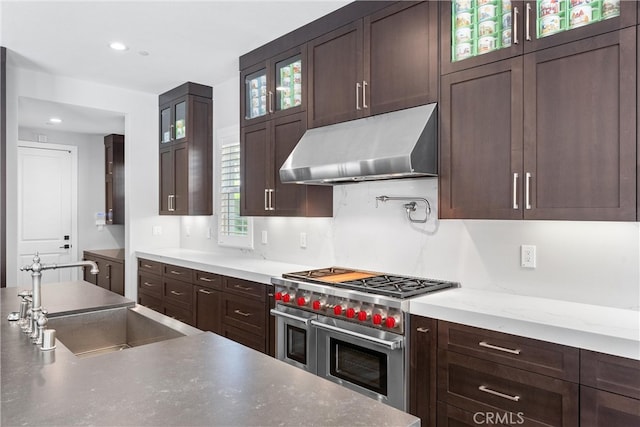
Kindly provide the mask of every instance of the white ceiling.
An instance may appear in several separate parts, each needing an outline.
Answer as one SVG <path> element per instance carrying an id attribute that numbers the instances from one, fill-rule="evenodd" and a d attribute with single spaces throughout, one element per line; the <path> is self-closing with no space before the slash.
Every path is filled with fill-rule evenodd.
<path id="1" fill-rule="evenodd" d="M 156 94 L 164 92 L 186 81 L 191 81 L 213 86 L 237 76 L 239 56 L 345 5 L 351 1 L 325 0 L 303 0 L 271 1 L 267 0 L 235 1 L 230 0 L 170 1 L 112 1 L 108 0 L 60 1 L 0 0 L 0 44 L 8 49 L 8 65 Z M 38 100 L 21 100 L 19 107 L 19 126 L 45 127 L 39 114 L 56 104 L 40 105 Z M 125 43 L 130 48 L 123 52 L 115 52 L 107 46 L 115 40 Z M 65 127 L 74 127 L 75 119 L 68 116 L 64 119 Z M 101 112 L 93 111 L 87 114 L 100 116 Z M 102 133 L 101 129 L 85 133 Z M 104 112 L 108 120 L 112 113 Z"/>

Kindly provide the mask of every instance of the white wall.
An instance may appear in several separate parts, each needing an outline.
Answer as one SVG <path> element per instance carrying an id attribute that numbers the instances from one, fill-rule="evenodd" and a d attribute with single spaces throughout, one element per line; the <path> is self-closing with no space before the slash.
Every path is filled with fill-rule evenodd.
<path id="1" fill-rule="evenodd" d="M 548 221 L 488 221 L 437 220 L 437 178 L 370 182 L 334 186 L 334 218 L 254 218 L 254 250 L 249 251 L 217 247 L 215 233 L 210 240 L 206 238 L 208 226 L 216 231 L 216 217 L 184 217 L 181 222 L 181 246 L 189 249 L 242 254 L 246 256 L 318 266 L 336 265 L 411 275 L 459 281 L 465 287 L 495 290 L 626 308 L 640 309 L 640 223 Z M 214 128 L 238 126 L 239 80 L 234 79 L 214 88 L 214 102 L 217 106 L 214 121 Z M 434 210 L 433 218 L 425 224 L 409 224 L 401 202 L 392 201 L 376 206 L 375 197 L 379 195 L 427 197 Z M 537 266 L 535 270 L 521 268 L 519 262 L 521 244 L 537 245 Z M 307 233 L 307 249 L 299 248 L 299 236 L 301 232 Z M 263 229 L 268 232 L 268 245 L 260 244 Z"/>
<path id="2" fill-rule="evenodd" d="M 125 249 L 126 296 L 134 299 L 137 295 L 135 250 L 141 248 L 172 247 L 179 245 L 179 219 L 158 215 L 158 158 L 157 135 L 158 124 L 157 95 L 123 89 L 90 82 L 12 67 L 8 67 L 7 74 L 7 222 L 7 286 L 13 286 L 16 282 L 17 266 L 16 253 L 10 249 L 17 247 L 15 231 L 17 221 L 16 200 L 16 187 L 9 184 L 17 182 L 17 172 L 16 168 L 18 132 L 17 105 L 20 96 L 122 113 L 125 117 L 125 133 L 127 140 L 125 147 L 125 195 L 126 199 L 124 243 Z M 162 227 L 162 235 L 152 235 L 152 228 L 155 224 Z"/>
<path id="3" fill-rule="evenodd" d="M 20 141 L 27 141 L 38 142 L 38 135 L 43 135 L 47 137 L 47 143 L 70 145 L 78 147 L 78 254 L 80 258 L 85 249 L 101 249 L 124 248 L 125 244 L 125 236 L 124 225 L 109 225 L 100 230 L 95 226 L 95 213 L 105 211 L 104 162 L 104 135 L 98 135 L 68 132 L 62 132 L 49 129 L 23 128 L 18 128 L 18 137 Z"/>

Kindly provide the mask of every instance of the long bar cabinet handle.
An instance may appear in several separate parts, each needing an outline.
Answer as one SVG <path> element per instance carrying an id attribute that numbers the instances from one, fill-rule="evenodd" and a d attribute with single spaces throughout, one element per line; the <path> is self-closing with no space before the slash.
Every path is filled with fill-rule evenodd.
<path id="1" fill-rule="evenodd" d="M 362 88 L 363 98 L 363 108 L 366 109 L 368 108 L 366 97 L 366 89 L 368 84 L 367 82 L 363 80 Z"/>
<path id="2" fill-rule="evenodd" d="M 519 44 L 518 35 L 518 19 L 519 11 L 517 6 L 513 8 L 512 16 L 513 28 L 513 41 L 515 45 Z"/>
<path id="3" fill-rule="evenodd" d="M 145 281 L 144 283 L 143 281 L 143 285 L 144 285 L 148 287 L 155 287 L 156 285 Z"/>
<path id="4" fill-rule="evenodd" d="M 513 173 L 513 209 L 517 210 L 519 207 L 517 201 L 517 183 L 519 175 L 518 173 Z"/>
<path id="5" fill-rule="evenodd" d="M 422 333 L 427 333 L 429 332 L 429 328 L 418 327 L 417 329 L 416 327 L 416 331 Z"/>
<path id="6" fill-rule="evenodd" d="M 273 206 L 273 195 L 274 189 L 269 189 L 268 193 L 269 207 L 269 211 L 270 209 L 272 211 L 276 209 Z"/>
<path id="7" fill-rule="evenodd" d="M 242 286 L 242 285 L 237 284 L 233 286 L 235 287 L 234 288 L 240 289 L 241 290 L 248 291 L 252 289 L 251 287 Z"/>
<path id="8" fill-rule="evenodd" d="M 213 293 L 204 289 L 199 289 L 198 291 L 201 293 L 208 295 L 212 294 Z"/>
<path id="9" fill-rule="evenodd" d="M 518 349 L 511 349 L 490 344 L 485 341 L 482 341 L 478 343 L 479 346 L 487 348 L 504 352 L 512 354 L 519 355 L 522 351 Z"/>
<path id="10" fill-rule="evenodd" d="M 525 25 L 525 38 L 528 42 L 532 40 L 530 33 L 530 17 L 531 5 L 529 2 L 526 4 Z"/>
<path id="11" fill-rule="evenodd" d="M 237 309 L 233 311 L 235 312 L 233 313 L 235 313 L 242 316 L 247 317 L 251 316 L 251 313 L 247 313 L 239 310 Z"/>
<path id="12" fill-rule="evenodd" d="M 212 282 L 215 280 L 205 277 L 199 277 L 199 281 L 200 280 L 207 282 Z"/>
<path id="13" fill-rule="evenodd" d="M 185 294 L 184 293 L 175 291 L 173 290 L 171 290 L 170 293 L 177 296 L 181 296 Z"/>
<path id="14" fill-rule="evenodd" d="M 274 112 L 273 105 L 273 92 L 271 91 L 268 92 L 269 96 L 268 104 L 269 106 L 269 113 L 273 113 Z"/>
<path id="15" fill-rule="evenodd" d="M 268 201 L 268 197 L 269 189 L 265 189 L 264 192 L 264 209 L 265 211 L 269 210 Z"/>
<path id="16" fill-rule="evenodd" d="M 356 89 L 356 110 L 361 110 L 359 96 L 361 85 L 359 81 L 358 83 L 357 81 L 355 91 Z"/>
<path id="17" fill-rule="evenodd" d="M 532 209 L 532 207 L 530 201 L 530 189 L 531 173 L 526 172 L 525 180 L 526 178 L 525 187 L 525 195 L 526 203 L 525 208 L 528 210 Z"/>
<path id="18" fill-rule="evenodd" d="M 497 391 L 491 389 L 483 385 L 482 385 L 477 388 L 481 391 L 495 396 L 496 396 L 513 401 L 517 402 L 519 401 L 521 397 L 517 395 L 511 395 L 507 394 Z"/>
<path id="19" fill-rule="evenodd" d="M 182 273 L 178 271 L 174 270 L 170 270 L 170 273 L 176 275 L 182 275 Z"/>

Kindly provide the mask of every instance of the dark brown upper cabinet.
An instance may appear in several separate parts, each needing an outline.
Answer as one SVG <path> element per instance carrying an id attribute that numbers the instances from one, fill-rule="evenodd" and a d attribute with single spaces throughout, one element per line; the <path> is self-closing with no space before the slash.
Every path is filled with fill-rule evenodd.
<path id="1" fill-rule="evenodd" d="M 302 45 L 241 71 L 241 95 L 240 102 L 242 127 L 287 115 L 298 113 L 306 110 L 307 59 L 306 54 L 306 46 Z"/>
<path id="2" fill-rule="evenodd" d="M 306 130 L 306 116 L 303 112 L 298 114 L 285 116 L 242 128 L 241 133 L 241 216 L 333 216 L 333 196 L 332 187 L 322 186 L 312 186 L 280 183 L 279 169 L 291 152 Z"/>
<path id="3" fill-rule="evenodd" d="M 159 210 L 161 215 L 212 215 L 212 87 L 188 82 L 159 96 L 160 114 L 160 143 L 159 168 L 160 172 L 159 183 L 160 187 Z"/>
<path id="4" fill-rule="evenodd" d="M 420 105 L 436 101 L 438 80 L 437 57 L 438 29 L 437 2 L 400 2 L 318 37 L 308 43 L 309 83 L 308 119 L 310 128 L 337 123 L 367 116 Z"/>
<path id="5" fill-rule="evenodd" d="M 632 221 L 636 219 L 637 154 L 636 127 L 636 27 L 631 27 L 443 76 L 441 102 L 440 218 L 595 220 Z"/>
<path id="6" fill-rule="evenodd" d="M 124 224 L 124 206 L 125 202 L 124 183 L 125 178 L 124 169 L 124 135 L 111 134 L 104 137 L 105 157 L 105 206 L 106 224 Z"/>
<path id="7" fill-rule="evenodd" d="M 517 1 L 502 0 L 490 1 L 453 0 L 441 3 L 441 19 L 443 26 L 441 41 L 441 69 L 444 74 L 481 65 L 591 37 L 635 25 L 638 21 L 637 3 L 632 1 L 603 0 L 596 2 L 565 0 L 555 2 Z"/>

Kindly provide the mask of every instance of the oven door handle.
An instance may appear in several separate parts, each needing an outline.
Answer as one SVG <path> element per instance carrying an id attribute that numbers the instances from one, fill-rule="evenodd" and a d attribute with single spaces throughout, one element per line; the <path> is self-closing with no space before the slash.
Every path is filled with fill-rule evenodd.
<path id="1" fill-rule="evenodd" d="M 390 341 L 374 337 L 364 334 L 352 331 L 346 330 L 342 328 L 322 323 L 315 320 L 311 320 L 310 322 L 312 326 L 330 331 L 335 332 L 362 339 L 378 345 L 382 346 L 391 350 L 399 349 L 403 347 L 403 341 L 401 337 L 396 340 Z"/>
<path id="2" fill-rule="evenodd" d="M 303 318 L 298 316 L 292 315 L 288 313 L 279 311 L 275 309 L 271 309 L 270 312 L 273 315 L 282 317 L 294 320 L 306 324 L 304 325 L 309 325 L 310 319 Z"/>

